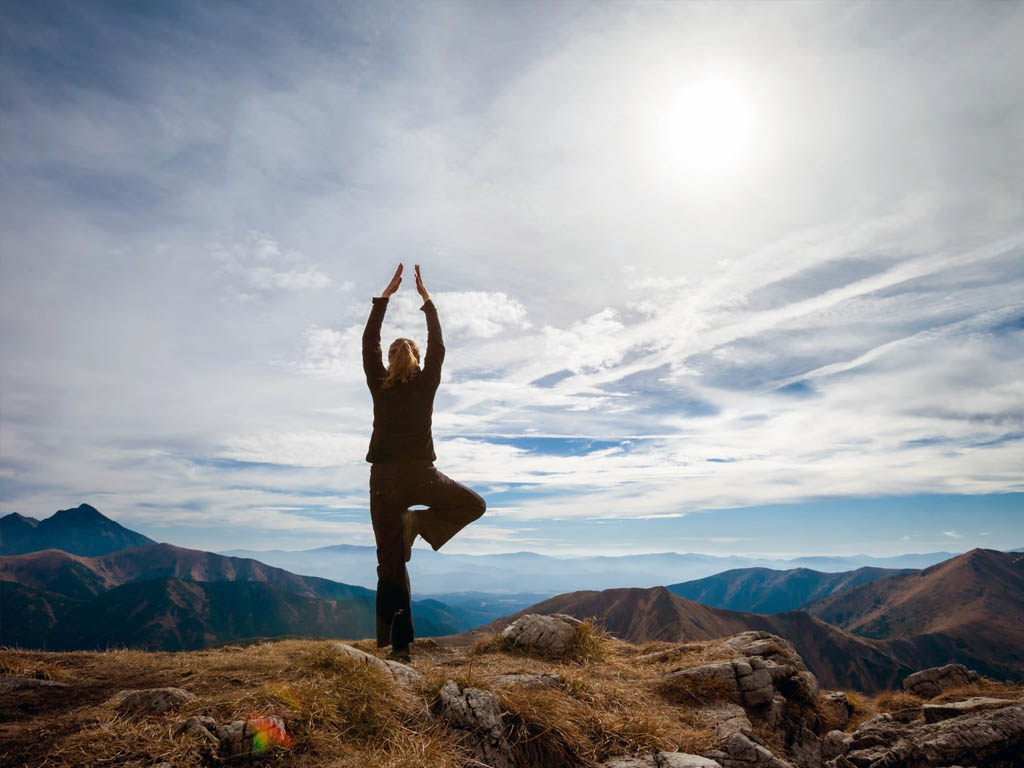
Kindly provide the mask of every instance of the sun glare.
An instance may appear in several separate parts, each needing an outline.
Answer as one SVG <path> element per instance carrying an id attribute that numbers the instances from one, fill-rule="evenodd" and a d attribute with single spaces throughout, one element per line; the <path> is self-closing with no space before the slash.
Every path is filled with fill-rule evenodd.
<path id="1" fill-rule="evenodd" d="M 670 98 L 663 115 L 663 158 L 672 170 L 696 173 L 706 176 L 725 175 L 741 169 L 750 158 L 754 133 L 753 105 L 750 97 L 737 82 L 723 76 L 709 76 L 683 85 Z"/>

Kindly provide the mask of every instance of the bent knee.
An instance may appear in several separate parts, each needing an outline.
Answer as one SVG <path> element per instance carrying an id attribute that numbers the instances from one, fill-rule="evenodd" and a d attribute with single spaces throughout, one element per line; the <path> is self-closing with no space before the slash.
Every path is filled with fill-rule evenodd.
<path id="1" fill-rule="evenodd" d="M 486 510 L 486 502 L 483 498 L 478 496 L 478 501 L 474 507 L 475 517 L 474 519 L 478 518 L 482 516 Z"/>

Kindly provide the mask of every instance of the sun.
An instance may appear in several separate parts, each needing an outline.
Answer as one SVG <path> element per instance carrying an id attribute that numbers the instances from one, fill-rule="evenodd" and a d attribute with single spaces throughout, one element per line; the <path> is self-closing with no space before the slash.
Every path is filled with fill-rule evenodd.
<path id="1" fill-rule="evenodd" d="M 753 100 L 739 81 L 724 75 L 708 75 L 683 84 L 668 97 L 659 128 L 662 139 L 662 158 L 671 170 L 698 174 L 707 177 L 732 174 L 748 164 L 752 152 L 755 127 Z"/>

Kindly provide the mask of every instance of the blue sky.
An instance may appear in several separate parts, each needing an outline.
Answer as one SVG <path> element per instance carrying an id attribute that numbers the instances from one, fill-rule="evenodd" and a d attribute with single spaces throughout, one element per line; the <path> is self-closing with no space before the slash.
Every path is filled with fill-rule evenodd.
<path id="1" fill-rule="evenodd" d="M 367 313 L 398 262 L 420 263 L 444 325 L 448 354 L 433 417 L 438 468 L 486 496 L 489 513 L 446 548 L 458 552 L 534 551 L 563 554 L 675 551 L 784 555 L 900 552 L 1024 546 L 1024 190 L 1022 85 L 1016 53 L 1024 26 L 1024 5 L 1007 3 L 919 4 L 676 3 L 23 3 L 0 7 L 0 319 L 0 510 L 42 517 L 84 501 L 153 538 L 206 549 L 369 544 L 366 450 L 372 417 L 357 347 Z M 391 302 L 383 337 L 426 335 L 410 278 Z"/>

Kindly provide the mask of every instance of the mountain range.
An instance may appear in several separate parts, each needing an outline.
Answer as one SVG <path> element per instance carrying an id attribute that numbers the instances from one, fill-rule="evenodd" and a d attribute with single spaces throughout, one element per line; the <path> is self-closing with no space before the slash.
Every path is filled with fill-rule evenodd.
<path id="1" fill-rule="evenodd" d="M 776 569 L 812 568 L 819 571 L 847 571 L 864 567 L 904 569 L 926 567 L 953 557 L 955 553 L 939 552 L 879 558 L 862 555 L 843 557 L 810 557 L 782 560 L 736 556 L 722 557 L 696 553 L 658 553 L 618 556 L 557 557 L 528 552 L 481 555 L 447 554 L 416 546 L 409 566 L 410 578 L 418 593 L 436 596 L 462 592 L 470 583 L 476 591 L 494 593 L 530 593 L 548 596 L 569 591 L 660 586 L 708 577 L 727 570 L 753 567 Z M 348 583 L 372 586 L 375 578 L 376 554 L 373 546 L 333 545 L 309 550 L 230 550 L 221 554 L 253 558 L 294 572 L 324 577 Z"/>
<path id="2" fill-rule="evenodd" d="M 733 569 L 702 579 L 667 586 L 668 590 L 684 598 L 714 607 L 765 614 L 772 614 L 795 610 L 806 604 L 844 590 L 891 576 L 914 572 L 910 569 L 887 569 L 871 567 L 863 567 L 855 570 L 836 573 L 826 573 L 805 568 L 778 570 L 763 568 Z"/>
<path id="3" fill-rule="evenodd" d="M 100 648 L 112 645 L 167 650 L 192 649 L 252 636 L 296 635 L 357 638 L 375 635 L 375 593 L 367 589 L 315 577 L 300 576 L 250 559 L 234 558 L 162 544 L 150 544 L 91 558 L 54 549 L 0 558 L 0 644 L 55 649 Z M 476 625 L 478 620 L 460 609 L 429 600 L 413 602 L 413 619 L 419 636 L 446 634 Z"/>
<path id="4" fill-rule="evenodd" d="M 764 630 L 789 638 L 825 686 L 873 691 L 892 688 L 908 671 L 958 661 L 997 679 L 1024 680 L 1024 553 L 977 549 L 913 571 L 864 566 L 837 573 L 827 572 L 839 559 L 803 558 L 785 563 L 815 562 L 820 568 L 732 568 L 713 575 L 661 586 L 577 590 L 565 585 L 623 578 L 651 578 L 656 570 L 672 574 L 745 559 L 669 553 L 623 557 L 556 558 L 530 553 L 479 556 L 443 555 L 416 548 L 413 559 L 423 570 L 412 578 L 479 590 L 415 601 L 413 611 L 418 636 L 444 635 L 443 642 L 467 642 L 485 632 L 498 630 L 523 613 L 564 613 L 598 620 L 609 632 L 629 641 L 665 640 L 681 642 L 710 639 L 748 630 Z M 41 545 L 39 550 L 0 556 L 0 644 L 61 649 L 125 646 L 170 650 L 199 648 L 249 637 L 291 635 L 360 638 L 374 635 L 374 591 L 314 574 L 303 575 L 257 560 L 158 544 L 108 519 L 86 503 L 41 521 L 19 515 L 0 518 L 0 544 L 7 550 Z M 342 545 L 297 553 L 258 553 L 293 560 L 306 571 L 360 565 L 372 575 L 376 564 L 374 548 Z M 926 562 L 937 554 L 887 559 L 891 562 Z"/>

